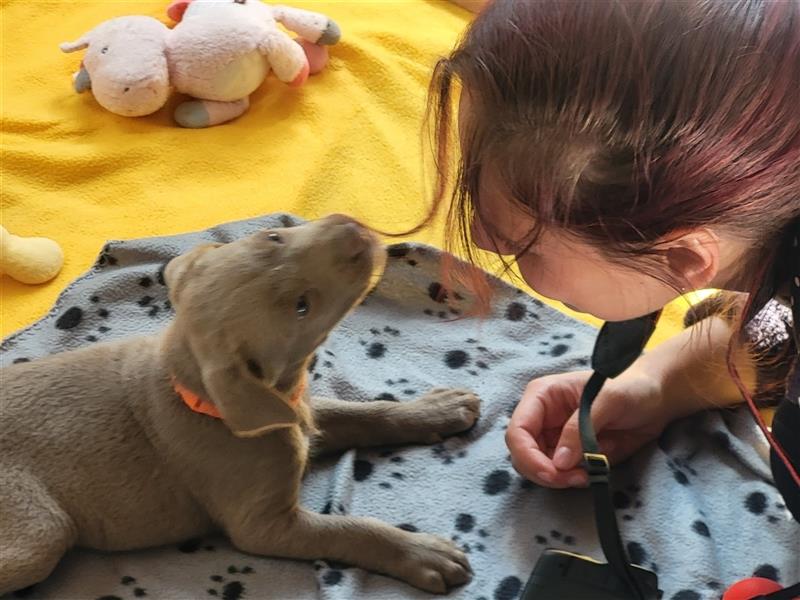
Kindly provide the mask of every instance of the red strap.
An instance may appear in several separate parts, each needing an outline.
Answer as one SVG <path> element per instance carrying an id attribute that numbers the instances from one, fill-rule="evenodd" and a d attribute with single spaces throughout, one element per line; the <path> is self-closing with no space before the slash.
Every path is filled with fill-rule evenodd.
<path id="1" fill-rule="evenodd" d="M 774 438 L 771 432 L 767 426 L 751 395 L 744 384 L 731 356 L 734 344 L 730 344 L 728 350 L 728 364 L 729 372 L 745 399 L 750 411 L 767 440 L 768 444 L 782 462 L 786 465 L 787 470 L 797 486 L 800 487 L 800 477 L 781 446 Z"/>

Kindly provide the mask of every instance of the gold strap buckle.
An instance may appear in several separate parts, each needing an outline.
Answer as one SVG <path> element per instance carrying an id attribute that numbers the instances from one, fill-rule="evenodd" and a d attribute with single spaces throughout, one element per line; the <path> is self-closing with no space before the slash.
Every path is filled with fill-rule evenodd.
<path id="1" fill-rule="evenodd" d="M 601 480 L 606 479 L 610 471 L 610 464 L 607 456 L 599 453 L 584 453 L 584 459 L 586 467 L 590 480 Z"/>

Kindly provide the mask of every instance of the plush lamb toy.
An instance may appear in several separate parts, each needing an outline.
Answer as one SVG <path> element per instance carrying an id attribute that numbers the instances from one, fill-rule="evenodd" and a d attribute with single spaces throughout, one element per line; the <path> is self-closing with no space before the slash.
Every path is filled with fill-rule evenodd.
<path id="1" fill-rule="evenodd" d="M 73 77 L 75 89 L 80 93 L 90 88 L 97 102 L 112 113 L 133 117 L 151 114 L 164 106 L 172 90 L 196 98 L 178 105 L 174 117 L 180 126 L 195 128 L 208 127 L 229 121 L 243 114 L 249 106 L 249 97 L 263 82 L 271 69 L 280 80 L 293 86 L 302 85 L 310 74 L 323 68 L 327 60 L 327 51 L 323 46 L 338 43 L 340 32 L 335 22 L 321 14 L 283 6 L 269 6 L 258 0 L 177 0 L 169 6 L 168 15 L 178 23 L 172 30 L 156 19 L 144 15 L 115 18 L 102 23 L 74 42 L 61 44 L 62 51 L 69 52 L 88 48 L 80 69 Z M 280 29 L 279 22 L 302 37 L 295 41 Z"/>

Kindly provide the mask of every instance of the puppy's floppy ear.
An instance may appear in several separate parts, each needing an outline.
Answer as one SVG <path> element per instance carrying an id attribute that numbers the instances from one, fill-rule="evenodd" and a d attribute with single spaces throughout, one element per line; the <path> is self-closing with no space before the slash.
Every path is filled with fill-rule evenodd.
<path id="1" fill-rule="evenodd" d="M 185 280 L 186 275 L 191 272 L 194 265 L 198 258 L 210 250 L 222 246 L 220 243 L 210 243 L 195 247 L 195 248 L 169 261 L 164 271 L 164 281 L 172 294 L 177 293 Z"/>
<path id="2" fill-rule="evenodd" d="M 245 372 L 237 364 L 215 365 L 213 363 L 202 369 L 203 385 L 227 426 L 238 437 L 254 437 L 276 429 L 293 426 L 299 422 L 299 416 L 283 397 L 268 388 L 256 378 Z"/>

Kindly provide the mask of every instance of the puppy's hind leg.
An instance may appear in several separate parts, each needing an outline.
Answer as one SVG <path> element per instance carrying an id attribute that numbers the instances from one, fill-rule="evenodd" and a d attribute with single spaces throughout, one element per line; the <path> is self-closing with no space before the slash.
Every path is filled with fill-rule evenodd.
<path id="1" fill-rule="evenodd" d="M 74 525 L 41 483 L 27 473 L 0 465 L 0 579 L 0 595 L 26 588 L 45 579 L 55 567 L 65 552 L 74 544 L 76 537 Z"/>
<path id="2" fill-rule="evenodd" d="M 316 454 L 339 451 L 349 448 L 401 444 L 430 444 L 467 430 L 472 427 L 478 418 L 480 410 L 480 400 L 470 391 L 454 389 L 435 389 L 416 400 L 404 403 L 387 401 L 351 402 L 321 398 L 313 398 L 312 405 L 315 421 L 320 433 L 312 442 Z"/>

